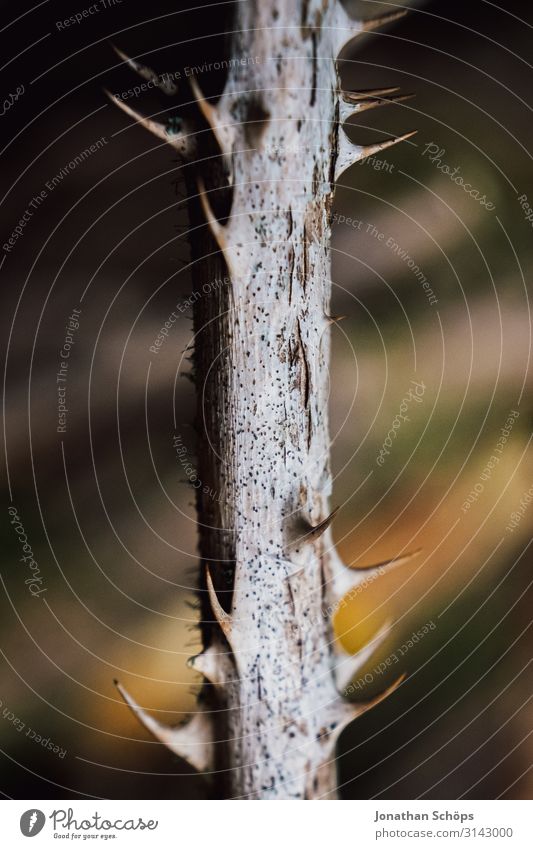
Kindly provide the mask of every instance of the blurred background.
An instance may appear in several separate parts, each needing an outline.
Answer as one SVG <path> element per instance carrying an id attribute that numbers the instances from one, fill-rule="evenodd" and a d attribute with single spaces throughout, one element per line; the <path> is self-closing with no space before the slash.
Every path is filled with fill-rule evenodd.
<path id="1" fill-rule="evenodd" d="M 368 584 L 335 619 L 340 640 L 353 653 L 389 619 L 395 622 L 392 636 L 361 672 L 352 697 L 368 697 L 405 671 L 407 678 L 395 695 L 346 729 L 338 751 L 343 798 L 525 798 L 531 796 L 531 539 L 532 494 L 529 278 L 533 260 L 532 224 L 523 205 L 533 203 L 531 45 L 533 13 L 521 2 L 452 4 L 443 1 L 413 5 L 410 15 L 344 52 L 339 66 L 345 88 L 397 87 L 417 97 L 361 114 L 349 132 L 355 141 L 367 144 L 417 128 L 417 135 L 343 174 L 334 209 L 333 313 L 347 317 L 334 326 L 330 411 L 333 442 L 334 504 L 342 505 L 333 533 L 346 564 L 365 567 L 407 551 L 420 551 L 410 564 Z M 18 798 L 201 798 L 209 793 L 200 778 L 146 735 L 117 695 L 114 677 L 165 722 L 179 722 L 193 706 L 199 678 L 185 663 L 199 648 L 194 595 L 197 573 L 194 495 L 174 446 L 178 436 L 194 468 L 194 393 L 186 351 L 192 332 L 190 309 L 180 316 L 156 356 L 149 349 L 170 314 L 190 293 L 184 185 L 172 151 L 111 106 L 102 89 L 121 93 L 138 82 L 113 53 L 111 41 L 163 73 L 224 59 L 228 4 L 179 13 L 170 2 L 107 1 L 77 25 L 57 26 L 76 11 L 71 4 L 46 1 L 35 6 L 3 4 L 2 245 L 30 209 L 13 249 L 1 252 L 5 370 L 0 721 L 3 795 Z M 39 570 L 32 590 L 25 581 L 31 574 L 12 522 L 12 505 Z M 170 107 L 154 88 L 133 103 L 148 115 Z M 391 6 L 366 0 L 350 7 L 367 18 Z M 58 386 L 66 389 L 65 433 L 58 433 Z M 220 73 L 202 73 L 202 87 L 209 93 L 220 91 Z M 70 345 L 66 381 L 57 383 L 65 341 Z M 459 175 L 473 188 L 470 195 L 453 179 Z M 388 436 L 400 411 L 408 418 Z M 169 113 L 179 115 L 179 92 Z"/>

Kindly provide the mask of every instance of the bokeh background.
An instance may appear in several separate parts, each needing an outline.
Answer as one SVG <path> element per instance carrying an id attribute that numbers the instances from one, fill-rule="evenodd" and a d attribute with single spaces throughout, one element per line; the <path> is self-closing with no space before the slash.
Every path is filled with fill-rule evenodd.
<path id="1" fill-rule="evenodd" d="M 421 549 L 411 564 L 373 582 L 351 601 L 338 625 L 345 647 L 355 652 L 389 619 L 395 623 L 391 639 L 368 661 L 356 694 L 371 695 L 403 671 L 408 677 L 393 696 L 348 728 L 339 746 L 339 776 L 344 798 L 523 798 L 531 796 L 531 506 L 521 500 L 532 485 L 529 279 L 533 260 L 532 229 L 517 198 L 525 194 L 533 206 L 531 11 L 521 2 L 451 4 L 444 1 L 413 5 L 410 15 L 343 54 L 340 66 L 344 86 L 356 89 L 395 86 L 417 97 L 362 114 L 349 132 L 362 144 L 417 129 L 417 135 L 344 174 L 335 199 L 333 312 L 347 317 L 334 327 L 330 410 L 333 441 L 334 503 L 342 506 L 333 530 L 343 558 L 354 567 Z M 159 70 L 170 72 L 224 58 L 228 3 L 179 13 L 171 2 L 108 2 L 78 25 L 58 30 L 57 22 L 79 10 L 69 3 L 47 1 L 33 6 L 2 3 L 3 98 L 23 86 L 23 94 L 2 114 L 2 245 L 35 195 L 79 153 L 103 137 L 102 147 L 69 173 L 46 196 L 9 254 L 2 250 L 5 422 L 0 696 L 1 793 L 10 798 L 201 798 L 209 793 L 201 779 L 144 734 L 112 686 L 117 677 L 159 718 L 178 723 L 193 705 L 199 679 L 185 664 L 198 648 L 194 596 L 197 574 L 194 496 L 174 449 L 179 434 L 194 464 L 194 393 L 186 351 L 192 328 L 190 310 L 177 322 L 156 357 L 148 349 L 176 303 L 190 295 L 184 185 L 172 150 L 135 126 L 106 99 L 103 89 L 121 92 L 138 82 L 113 53 L 112 42 Z M 66 434 L 57 434 L 57 374 L 68 316 L 82 309 L 68 367 Z M 14 503 L 41 571 L 46 594 L 32 598 L 7 508 Z M 413 380 L 425 386 L 421 403 L 413 403 L 382 466 L 375 461 Z M 439 157 L 495 205 L 491 211 L 467 194 L 423 152 L 430 143 L 444 151 Z M 147 114 L 179 115 L 180 91 L 172 102 L 153 91 L 133 102 Z M 519 412 L 495 467 L 482 477 L 512 410 Z M 429 622 L 433 627 L 384 672 L 378 667 Z M 202 87 L 210 94 L 220 92 L 221 74 L 202 72 Z M 351 7 L 366 17 L 391 6 L 366 0 Z M 438 301 L 431 303 L 406 257 L 421 269 Z M 466 512 L 462 507 L 476 486 L 476 497 Z M 509 531 L 511 516 L 519 510 L 522 519 Z"/>

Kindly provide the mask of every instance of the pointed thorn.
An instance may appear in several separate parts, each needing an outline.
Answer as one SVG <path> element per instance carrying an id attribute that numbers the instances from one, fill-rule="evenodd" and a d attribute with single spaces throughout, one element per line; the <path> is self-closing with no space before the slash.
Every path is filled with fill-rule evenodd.
<path id="1" fill-rule="evenodd" d="M 348 568 L 358 571 L 384 574 L 389 571 L 403 565 L 416 557 L 421 553 L 422 549 L 419 548 L 411 552 L 408 552 L 399 556 L 382 561 L 376 564 L 361 566 L 351 566 Z"/>
<path id="2" fill-rule="evenodd" d="M 415 130 L 398 137 L 387 139 L 379 143 L 362 147 L 361 150 L 361 154 L 357 161 L 359 161 L 386 149 L 396 144 L 409 139 L 419 131 Z"/>
<path id="3" fill-rule="evenodd" d="M 177 87 L 170 77 L 160 76 L 152 69 L 138 62 L 130 57 L 114 44 L 112 42 L 111 45 L 116 54 L 135 72 L 144 79 L 148 80 L 163 91 L 166 95 L 172 95 L 176 93 Z"/>
<path id="4" fill-rule="evenodd" d="M 340 94 L 346 102 L 355 103 L 359 101 L 365 101 L 370 98 L 381 97 L 393 94 L 400 90 L 399 85 L 394 87 L 356 90 L 341 90 Z"/>
<path id="5" fill-rule="evenodd" d="M 404 680 L 406 676 L 403 673 L 392 685 L 376 696 L 364 702 L 358 703 L 349 703 L 341 700 L 334 705 L 335 709 L 330 712 L 336 715 L 336 724 L 328 738 L 325 750 L 325 754 L 328 759 L 324 764 L 325 767 L 335 765 L 335 750 L 337 742 L 342 732 L 355 720 L 356 720 L 365 713 L 375 707 L 395 692 Z M 319 798 L 327 798 L 324 794 Z"/>
<path id="6" fill-rule="evenodd" d="M 372 108 L 404 102 L 413 98 L 414 94 L 410 93 L 403 95 L 391 96 L 372 99 L 357 102 L 357 107 L 353 114 L 354 116 L 359 114 L 361 112 Z"/>
<path id="7" fill-rule="evenodd" d="M 344 703 L 341 719 L 334 731 L 333 738 L 333 743 L 335 744 L 343 730 L 355 720 L 382 702 L 395 692 L 406 678 L 405 672 L 395 680 L 393 684 L 374 697 L 366 701 L 357 703 Z"/>
<path id="8" fill-rule="evenodd" d="M 192 92 L 206 121 L 210 127 L 222 152 L 227 171 L 227 176 L 230 187 L 233 182 L 233 171 L 231 157 L 235 133 L 235 129 L 229 122 L 225 122 L 221 116 L 218 108 L 210 103 L 204 96 L 194 75 L 190 77 L 190 83 Z"/>
<path id="9" fill-rule="evenodd" d="M 393 145 L 411 138 L 418 131 L 413 131 L 396 138 L 388 139 L 372 145 L 364 146 L 360 146 L 351 141 L 345 131 L 339 135 L 339 147 L 335 164 L 335 171 L 334 178 L 337 183 L 340 178 L 349 167 L 362 161 L 366 158 L 386 149 Z"/>
<path id="10" fill-rule="evenodd" d="M 348 44 L 355 38 L 366 33 L 371 32 L 379 28 L 395 21 L 407 14 L 408 10 L 404 9 L 365 20 L 355 20 L 350 17 L 344 9 L 341 4 L 335 4 L 335 8 L 333 14 L 334 45 L 333 46 L 337 56 L 341 53 Z"/>
<path id="11" fill-rule="evenodd" d="M 196 100 L 205 119 L 215 134 L 216 134 L 219 123 L 217 110 L 204 96 L 194 75 L 190 76 L 190 83 L 191 89 Z"/>
<path id="12" fill-rule="evenodd" d="M 111 47 L 120 59 L 128 65 L 143 78 L 151 81 L 155 75 L 156 76 L 154 71 L 146 66 L 145 66 L 133 59 L 129 56 L 112 42 L 111 43 Z"/>
<path id="13" fill-rule="evenodd" d="M 222 683 L 224 679 L 219 668 L 219 655 L 214 648 L 211 646 L 199 654 L 190 658 L 187 662 L 188 667 L 202 674 L 211 684 L 218 685 Z"/>
<path id="14" fill-rule="evenodd" d="M 205 712 L 201 711 L 193 715 L 186 725 L 173 728 L 165 725 L 154 718 L 139 706 L 124 687 L 117 681 L 116 686 L 120 694 L 130 709 L 149 733 L 172 752 L 186 761 L 196 770 L 203 772 L 213 767 L 213 753 L 212 732 L 210 722 Z"/>
<path id="15" fill-rule="evenodd" d="M 350 694 L 347 691 L 349 686 L 358 673 L 372 656 L 382 645 L 391 633 L 392 629 L 392 620 L 387 620 L 379 629 L 375 635 L 358 651 L 352 655 L 343 655 L 336 664 L 334 672 L 336 685 L 338 689 L 345 697 Z"/>
<path id="16" fill-rule="evenodd" d="M 317 525 L 310 528 L 312 529 L 306 534 L 306 540 L 309 541 L 317 539 L 328 529 L 336 516 L 341 506 L 338 506 L 321 522 Z"/>
<path id="17" fill-rule="evenodd" d="M 315 526 L 311 525 L 309 521 L 301 516 L 297 518 L 295 525 L 295 531 L 296 537 L 290 545 L 291 548 L 299 548 L 302 544 L 312 542 L 316 540 L 328 529 L 341 507 L 336 507 L 325 519 Z"/>
<path id="18" fill-rule="evenodd" d="M 230 642 L 231 634 L 231 617 L 222 607 L 219 602 L 213 584 L 208 565 L 206 568 L 206 579 L 209 598 L 214 615 L 221 629 L 228 640 Z"/>
<path id="19" fill-rule="evenodd" d="M 397 568 L 402 566 L 415 558 L 421 553 L 422 549 L 420 548 L 411 552 L 371 565 L 361 566 L 344 564 L 338 557 L 338 570 L 332 579 L 334 589 L 335 613 L 341 608 L 345 608 L 347 603 L 357 595 L 365 591 L 367 587 L 380 577 Z M 355 584 L 352 576 L 354 572 L 359 576 Z"/>
<path id="20" fill-rule="evenodd" d="M 369 710 L 375 707 L 386 699 L 396 691 L 406 678 L 406 673 L 402 673 L 391 685 L 376 696 L 366 702 L 360 703 L 356 706 L 355 717 L 361 716 Z"/>
<path id="21" fill-rule="evenodd" d="M 220 249 L 223 251 L 227 248 L 226 228 L 219 222 L 214 213 L 209 202 L 203 178 L 199 175 L 197 182 L 199 198 L 207 223 Z"/>
<path id="22" fill-rule="evenodd" d="M 361 21 L 362 32 L 370 32 L 397 20 L 407 15 L 409 10 L 404 9 L 402 10 L 393 12 L 365 20 Z"/>
<path id="23" fill-rule="evenodd" d="M 346 319 L 349 316 L 345 315 L 329 315 L 325 313 L 324 312 L 324 316 L 328 324 L 334 324 Z"/>
<path id="24" fill-rule="evenodd" d="M 193 151 L 193 143 L 191 138 L 185 135 L 179 134 L 170 134 L 164 125 L 145 116 L 133 109 L 123 101 L 104 88 L 105 93 L 113 103 L 135 121 L 154 135 L 161 140 L 169 144 L 177 150 L 184 156 L 189 157 Z"/>

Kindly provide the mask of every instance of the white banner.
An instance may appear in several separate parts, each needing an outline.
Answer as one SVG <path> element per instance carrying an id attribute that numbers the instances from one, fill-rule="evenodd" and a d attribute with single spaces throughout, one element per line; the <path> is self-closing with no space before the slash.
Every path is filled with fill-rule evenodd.
<path id="1" fill-rule="evenodd" d="M 528 801 L 344 801 L 335 805 L 309 801 L 305 807 L 291 802 L 165 801 L 144 800 L 20 801 L 8 800 L 0 808 L 2 847 L 28 846 L 28 841 L 35 836 L 35 849 L 68 843 L 130 847 L 183 847 L 187 849 L 295 849 L 310 846 L 314 849 L 367 849 L 371 844 L 380 847 L 451 847 L 484 846 L 529 849 L 533 846 L 531 817 L 533 805 Z"/>

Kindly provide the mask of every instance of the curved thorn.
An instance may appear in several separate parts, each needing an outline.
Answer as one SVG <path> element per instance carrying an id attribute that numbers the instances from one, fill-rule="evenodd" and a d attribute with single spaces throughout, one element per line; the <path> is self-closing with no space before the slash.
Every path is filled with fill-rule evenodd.
<path id="1" fill-rule="evenodd" d="M 358 36 L 371 32 L 396 20 L 406 15 L 409 11 L 404 9 L 365 20 L 351 18 L 340 4 L 335 4 L 332 16 L 332 46 L 337 56 Z"/>
<path id="2" fill-rule="evenodd" d="M 365 702 L 358 703 L 354 712 L 354 719 L 357 718 L 378 705 L 385 700 L 397 690 L 406 678 L 406 673 L 402 673 L 390 686 L 377 695 Z"/>
<path id="3" fill-rule="evenodd" d="M 398 85 L 393 87 L 372 89 L 350 90 L 341 90 L 340 93 L 344 100 L 352 103 L 360 101 L 364 101 L 370 98 L 387 96 L 398 92 L 400 88 Z"/>
<path id="4" fill-rule="evenodd" d="M 220 224 L 213 211 L 209 202 L 203 179 L 200 175 L 197 180 L 198 192 L 201 205 L 208 225 L 220 249 L 223 251 L 227 248 L 226 229 L 224 225 Z"/>
<path id="5" fill-rule="evenodd" d="M 419 131 L 415 130 L 398 137 L 387 139 L 381 142 L 371 145 L 360 147 L 361 153 L 359 160 L 366 158 L 369 156 L 384 150 L 396 144 L 406 140 L 414 136 Z"/>
<path id="6" fill-rule="evenodd" d="M 404 9 L 401 10 L 377 16 L 376 17 L 360 21 L 362 32 L 370 32 L 388 24 L 401 18 L 408 14 L 408 10 Z"/>
<path id="7" fill-rule="evenodd" d="M 406 563 L 413 559 L 421 553 L 422 547 L 415 550 L 395 557 L 390 558 L 375 564 L 360 566 L 349 566 L 348 568 L 358 571 L 367 572 L 379 572 L 383 574 Z"/>
<path id="8" fill-rule="evenodd" d="M 392 632 L 393 620 L 387 620 L 379 629 L 373 637 L 358 651 L 352 655 L 348 655 L 344 654 L 336 664 L 334 670 L 335 680 L 337 688 L 345 697 L 350 694 L 347 691 L 350 684 L 357 674 L 372 656 L 383 644 Z"/>
<path id="9" fill-rule="evenodd" d="M 360 567 L 343 563 L 339 557 L 335 556 L 336 568 L 330 579 L 333 587 L 332 601 L 336 612 L 340 608 L 344 609 L 349 601 L 362 592 L 379 577 L 403 565 L 418 556 L 423 549 L 419 549 L 375 564 Z M 353 573 L 357 574 L 357 581 L 353 581 Z"/>
<path id="10" fill-rule="evenodd" d="M 199 654 L 190 658 L 187 662 L 188 667 L 200 673 L 212 684 L 217 685 L 223 683 L 224 679 L 220 672 L 218 659 L 219 655 L 214 648 L 210 646 Z"/>
<path id="11" fill-rule="evenodd" d="M 217 110 L 204 96 L 194 75 L 190 76 L 190 83 L 191 89 L 196 100 L 205 119 L 215 134 L 216 135 L 219 130 L 219 118 Z"/>
<path id="12" fill-rule="evenodd" d="M 120 59 L 121 59 L 133 70 L 146 80 L 152 81 L 157 75 L 152 69 L 138 62 L 129 56 L 112 42 L 111 41 L 111 46 Z"/>
<path id="13" fill-rule="evenodd" d="M 414 94 L 410 93 L 408 94 L 393 96 L 381 97 L 374 99 L 362 100 L 357 102 L 357 107 L 352 114 L 357 115 L 361 112 L 370 109 L 393 104 L 401 103 L 413 98 Z"/>
<path id="14" fill-rule="evenodd" d="M 359 146 L 350 140 L 346 132 L 339 133 L 339 144 L 335 166 L 334 180 L 338 181 L 341 176 L 348 168 L 364 159 L 388 148 L 395 144 L 406 140 L 417 134 L 416 130 L 395 138 L 388 139 L 372 145 L 364 146 Z"/>
<path id="15" fill-rule="evenodd" d="M 229 641 L 231 637 L 231 616 L 223 609 L 218 600 L 212 581 L 211 575 L 208 566 L 206 566 L 206 581 L 209 598 L 214 615 L 221 629 L 228 640 Z"/>
<path id="16" fill-rule="evenodd" d="M 332 707 L 331 715 L 335 718 L 336 723 L 329 736 L 326 744 L 324 753 L 327 759 L 333 758 L 333 760 L 325 760 L 324 766 L 335 766 L 334 753 L 337 742 L 340 735 L 351 723 L 386 699 L 396 691 L 406 677 L 404 672 L 391 685 L 376 696 L 363 702 L 355 703 L 350 703 L 343 701 L 336 702 Z"/>
<path id="17" fill-rule="evenodd" d="M 233 170 L 231 166 L 231 157 L 235 133 L 235 129 L 229 122 L 229 117 L 226 123 L 221 116 L 219 108 L 212 105 L 204 96 L 194 75 L 190 79 L 191 90 L 205 119 L 210 127 L 222 152 L 228 173 L 228 181 L 231 186 L 233 182 Z"/>
<path id="18" fill-rule="evenodd" d="M 174 95 L 177 91 L 177 87 L 169 76 L 159 75 L 152 69 L 138 62 L 134 59 L 130 57 L 114 44 L 112 42 L 111 45 L 116 54 L 135 72 L 144 79 L 148 80 L 163 91 L 166 95 Z"/>
<path id="19" fill-rule="evenodd" d="M 138 123 L 157 137 L 164 141 L 169 141 L 165 126 L 161 123 L 148 118 L 135 110 L 115 95 L 104 88 L 105 93 L 114 104 L 137 123 Z"/>
<path id="20" fill-rule="evenodd" d="M 328 602 L 331 607 L 331 613 L 335 612 L 344 597 L 354 587 L 354 578 L 353 574 L 339 555 L 335 546 L 333 544 L 329 551 L 329 555 L 325 569 L 328 591 L 327 590 Z"/>
<path id="21" fill-rule="evenodd" d="M 123 699 L 134 714 L 149 733 L 172 752 L 186 761 L 196 770 L 203 772 L 213 767 L 213 747 L 212 734 L 210 722 L 205 712 L 201 711 L 193 715 L 186 725 L 175 727 L 167 726 L 155 719 L 136 703 L 129 693 L 116 679 L 114 683 Z"/>
<path id="22" fill-rule="evenodd" d="M 164 125 L 145 116 L 135 110 L 119 98 L 104 88 L 105 93 L 113 103 L 135 121 L 154 135 L 161 140 L 169 144 L 181 153 L 184 157 L 190 157 L 193 152 L 193 145 L 192 138 L 181 133 L 175 134 L 170 134 Z"/>
<path id="23" fill-rule="evenodd" d="M 328 529 L 341 507 L 336 507 L 326 518 L 315 526 L 312 525 L 309 520 L 300 514 L 297 515 L 293 528 L 294 537 L 287 547 L 299 549 L 302 544 L 313 542 L 319 538 Z"/>
<path id="24" fill-rule="evenodd" d="M 333 753 L 337 738 L 334 730 L 330 738 L 330 742 L 326 749 L 326 760 L 314 768 L 307 777 L 306 786 L 306 799 L 313 800 L 317 799 L 322 800 L 334 800 L 338 799 L 337 790 L 337 762 Z"/>
<path id="25" fill-rule="evenodd" d="M 329 315 L 326 313 L 324 313 L 324 316 L 328 324 L 334 324 L 338 323 L 343 320 L 344 320 L 349 316 L 345 315 Z"/>
<path id="26" fill-rule="evenodd" d="M 329 527 L 336 516 L 341 506 L 337 506 L 325 519 L 315 526 L 312 526 L 311 528 L 305 536 L 306 541 L 311 541 L 319 538 Z"/>
<path id="27" fill-rule="evenodd" d="M 355 703 L 351 705 L 346 704 L 347 710 L 344 717 L 335 730 L 336 740 L 345 728 L 353 721 L 357 719 L 368 711 L 372 709 L 385 700 L 396 691 L 405 679 L 407 674 L 403 673 L 387 688 L 377 695 L 364 702 Z"/>

